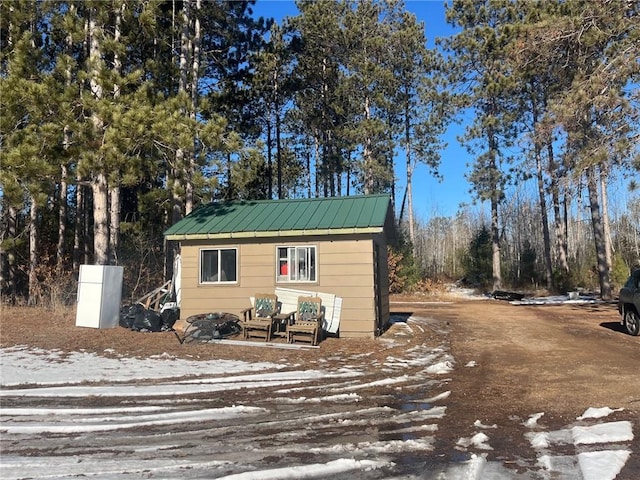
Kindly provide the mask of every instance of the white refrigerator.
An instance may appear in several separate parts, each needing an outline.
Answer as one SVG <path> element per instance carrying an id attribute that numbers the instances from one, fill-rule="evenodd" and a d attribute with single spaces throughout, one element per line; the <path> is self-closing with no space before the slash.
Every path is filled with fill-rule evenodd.
<path id="1" fill-rule="evenodd" d="M 122 293 L 123 271 L 123 266 L 87 265 L 80 265 L 79 276 L 76 321 L 76 326 L 105 329 L 106 328 L 116 328 L 119 324 L 119 319 Z"/>

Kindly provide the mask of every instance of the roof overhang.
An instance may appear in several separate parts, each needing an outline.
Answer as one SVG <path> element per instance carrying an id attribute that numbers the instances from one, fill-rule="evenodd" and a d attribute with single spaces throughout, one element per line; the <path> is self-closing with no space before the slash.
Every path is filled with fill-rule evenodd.
<path id="1" fill-rule="evenodd" d="M 176 241 L 189 240 L 206 240 L 229 239 L 258 238 L 295 237 L 314 236 L 349 235 L 358 234 L 375 234 L 384 232 L 383 227 L 360 227 L 350 228 L 328 229 L 299 230 L 277 231 L 259 231 L 237 232 L 190 234 L 171 234 L 164 236 L 168 240 Z"/>

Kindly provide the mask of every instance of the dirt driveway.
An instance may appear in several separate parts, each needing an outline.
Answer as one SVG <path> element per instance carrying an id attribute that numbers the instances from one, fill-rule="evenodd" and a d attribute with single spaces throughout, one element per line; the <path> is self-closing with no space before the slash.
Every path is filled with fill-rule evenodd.
<path id="1" fill-rule="evenodd" d="M 472 452 L 483 452 L 489 461 L 502 463 L 515 472 L 538 471 L 532 467 L 541 455 L 533 449 L 525 423 L 533 414 L 540 413 L 536 430 L 548 433 L 551 438 L 571 428 L 588 407 L 609 407 L 616 411 L 601 421 L 631 424 L 635 438 L 612 444 L 610 449 L 627 449 L 632 452 L 616 480 L 637 480 L 640 476 L 640 337 L 627 336 L 619 327 L 615 304 L 579 304 L 519 306 L 496 300 L 484 300 L 393 298 L 392 309 L 397 318 L 415 318 L 419 320 L 409 324 L 410 338 L 403 339 L 404 330 L 392 328 L 377 340 L 326 339 L 317 350 L 288 351 L 247 346 L 180 345 L 172 333 L 143 334 L 122 329 L 100 330 L 76 328 L 72 312 L 45 312 L 19 308 L 3 308 L 0 317 L 0 346 L 28 345 L 48 350 L 95 352 L 100 355 L 146 357 L 168 352 L 177 358 L 204 360 L 223 359 L 285 363 L 289 356 L 307 368 L 340 371 L 346 368 L 361 368 L 363 373 L 355 391 L 363 392 L 358 407 L 332 405 L 323 407 L 330 390 L 353 391 L 354 379 L 339 385 L 333 380 L 308 387 L 305 396 L 317 395 L 315 429 L 299 429 L 301 452 L 287 453 L 293 434 L 267 418 L 235 423 L 232 438 L 215 423 L 203 430 L 186 426 L 177 434 L 184 436 L 178 459 L 210 458 L 210 450 L 202 450 L 198 438 L 215 438 L 219 446 L 219 459 L 230 460 L 225 448 L 237 452 L 240 445 L 252 445 L 251 452 L 242 459 L 257 468 L 261 465 L 285 466 L 304 457 L 303 453 L 314 449 L 324 462 L 345 454 L 336 445 L 353 448 L 349 455 L 370 458 L 378 454 L 364 452 L 365 438 L 367 447 L 406 438 L 401 428 L 385 435 L 372 418 L 362 424 L 370 424 L 359 436 L 348 421 L 327 424 L 327 419 L 382 410 L 400 422 L 407 422 L 397 398 L 428 398 L 430 385 L 451 393 L 440 401 L 447 411 L 422 438 L 430 454 L 419 459 L 419 470 L 410 465 L 405 472 L 432 471 L 432 475 L 405 478 L 452 478 L 436 474 L 445 466 L 466 459 Z M 58 456 L 86 451 L 87 459 L 108 444 L 103 434 L 78 439 L 60 437 L 55 449 L 49 437 L 16 437 L 14 441 L 5 436 L 3 451 L 31 461 L 54 450 Z M 194 401 L 208 407 L 228 403 L 260 406 L 271 412 L 287 409 L 288 425 L 306 425 L 309 414 L 304 405 L 283 407 L 278 388 L 230 391 L 223 397 L 203 396 Z M 433 381 L 415 356 L 442 348 L 454 359 L 454 368 L 441 380 Z M 47 406 L 58 400 L 31 400 L 8 396 L 3 406 L 30 408 Z M 576 445 L 557 442 L 552 449 L 553 458 L 576 456 Z M 491 448 L 461 443 L 480 432 L 488 432 Z M 139 431 L 135 442 L 154 442 L 163 429 Z M 404 387 L 384 384 L 385 377 L 411 378 L 416 377 Z M 392 460 L 397 464 L 416 462 L 415 456 L 398 453 Z M 107 406 L 116 400 L 85 399 L 92 406 Z M 394 478 L 395 472 L 389 472 L 393 477 L 370 473 L 357 478 Z M 242 461 L 227 468 L 229 474 L 242 471 Z M 608 450 L 610 445 L 586 446 L 580 449 Z M 113 433 L 113 443 L 124 442 L 122 433 Z M 583 479 L 567 474 L 548 478 Z M 422 427 L 412 422 L 413 436 Z M 529 478 L 547 478 L 542 473 L 534 473 Z M 265 445 L 256 447 L 256 439 L 262 439 Z"/>
<path id="2" fill-rule="evenodd" d="M 439 444 L 445 449 L 458 438 L 465 435 L 474 421 L 479 420 L 485 425 L 501 425 L 501 436 L 490 441 L 497 458 L 509 452 L 531 449 L 514 421 L 511 435 L 506 418 L 525 419 L 533 412 L 544 412 L 543 422 L 549 430 L 557 430 L 575 422 L 587 407 L 624 408 L 627 418 L 636 418 L 636 430 L 640 423 L 640 338 L 627 335 L 620 329 L 616 304 L 578 304 L 515 306 L 503 301 L 484 300 L 460 302 L 446 305 L 407 304 L 403 306 L 416 315 L 437 318 L 451 323 L 451 352 L 459 367 L 473 361 L 477 366 L 473 368 L 456 368 L 452 374 L 451 395 L 447 403 L 447 414 L 440 424 Z M 636 451 L 619 478 L 640 478 L 640 452 Z M 640 443 L 636 431 L 636 444 Z"/>

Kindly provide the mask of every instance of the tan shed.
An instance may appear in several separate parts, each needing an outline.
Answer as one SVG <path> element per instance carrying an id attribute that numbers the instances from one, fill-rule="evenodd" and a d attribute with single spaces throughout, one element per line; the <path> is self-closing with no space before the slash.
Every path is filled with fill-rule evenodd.
<path id="1" fill-rule="evenodd" d="M 179 241 L 181 249 L 180 283 L 181 287 L 181 318 L 208 312 L 228 312 L 239 315 L 240 311 L 250 306 L 250 298 L 257 293 L 272 293 L 278 291 L 307 291 L 339 298 L 339 328 L 336 333 L 341 337 L 373 337 L 379 334 L 389 321 L 389 286 L 387 260 L 387 244 L 394 234 L 393 212 L 389 195 L 369 195 L 327 198 L 218 202 L 200 207 L 165 232 L 166 240 Z"/>

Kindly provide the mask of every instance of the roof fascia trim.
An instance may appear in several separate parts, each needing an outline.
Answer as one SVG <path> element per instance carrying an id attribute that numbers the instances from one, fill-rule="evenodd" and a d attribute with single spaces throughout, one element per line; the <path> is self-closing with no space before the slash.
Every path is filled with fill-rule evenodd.
<path id="1" fill-rule="evenodd" d="M 322 236 L 337 235 L 360 234 L 374 234 L 383 232 L 383 227 L 357 227 L 351 228 L 329 229 L 297 230 L 271 231 L 230 232 L 215 234 L 172 234 L 166 235 L 166 239 L 175 241 L 186 240 L 201 240 L 224 239 L 261 238 L 292 237 L 303 236 Z"/>

